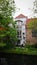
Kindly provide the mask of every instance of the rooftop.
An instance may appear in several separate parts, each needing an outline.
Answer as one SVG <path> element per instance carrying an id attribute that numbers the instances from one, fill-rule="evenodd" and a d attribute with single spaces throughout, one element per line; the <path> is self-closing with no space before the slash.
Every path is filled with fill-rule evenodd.
<path id="1" fill-rule="evenodd" d="M 22 14 L 19 15 L 15 17 L 17 18 L 14 19 L 19 18 L 27 18 L 27 16 L 25 16 Z"/>

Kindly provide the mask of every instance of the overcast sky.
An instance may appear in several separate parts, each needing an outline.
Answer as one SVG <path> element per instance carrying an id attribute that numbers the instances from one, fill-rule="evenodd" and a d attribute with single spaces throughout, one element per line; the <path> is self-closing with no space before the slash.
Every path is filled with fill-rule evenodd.
<path id="1" fill-rule="evenodd" d="M 15 17 L 18 16 L 19 14 L 24 14 L 25 16 L 31 17 L 33 14 L 31 9 L 33 8 L 33 2 L 34 2 L 34 0 L 15 0 L 16 7 L 19 8 L 19 9 L 17 9 L 17 11 L 16 12 L 15 15 L 14 15 Z M 20 9 L 20 10 L 19 10 Z"/>

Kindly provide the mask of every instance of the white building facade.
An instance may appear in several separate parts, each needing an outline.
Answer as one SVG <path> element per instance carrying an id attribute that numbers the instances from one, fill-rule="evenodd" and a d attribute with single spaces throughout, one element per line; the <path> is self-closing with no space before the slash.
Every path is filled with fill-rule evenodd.
<path id="1" fill-rule="evenodd" d="M 18 39 L 17 44 L 20 45 L 25 45 L 26 41 L 26 25 L 27 17 L 22 14 L 21 14 L 15 18 L 16 24 L 17 36 Z"/>

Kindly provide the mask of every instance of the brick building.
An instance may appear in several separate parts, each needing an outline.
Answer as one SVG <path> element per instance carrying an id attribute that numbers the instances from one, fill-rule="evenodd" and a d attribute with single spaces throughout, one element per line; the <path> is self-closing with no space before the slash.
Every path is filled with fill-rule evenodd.
<path id="1" fill-rule="evenodd" d="M 30 19 L 28 19 L 26 23 L 26 40 L 27 44 L 32 44 L 30 45 L 37 43 L 37 31 L 34 32 L 31 28 L 30 26 L 29 28 L 29 24 L 31 21 L 32 20 L 32 22 L 37 21 L 37 18 L 32 18 Z"/>

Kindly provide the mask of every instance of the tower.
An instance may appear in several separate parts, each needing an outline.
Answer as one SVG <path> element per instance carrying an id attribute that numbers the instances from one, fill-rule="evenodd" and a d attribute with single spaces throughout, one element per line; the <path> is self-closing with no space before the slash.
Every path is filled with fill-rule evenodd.
<path id="1" fill-rule="evenodd" d="M 17 35 L 18 39 L 17 44 L 20 45 L 25 45 L 26 41 L 26 25 L 27 17 L 22 14 L 18 15 L 15 19 L 16 23 Z"/>

